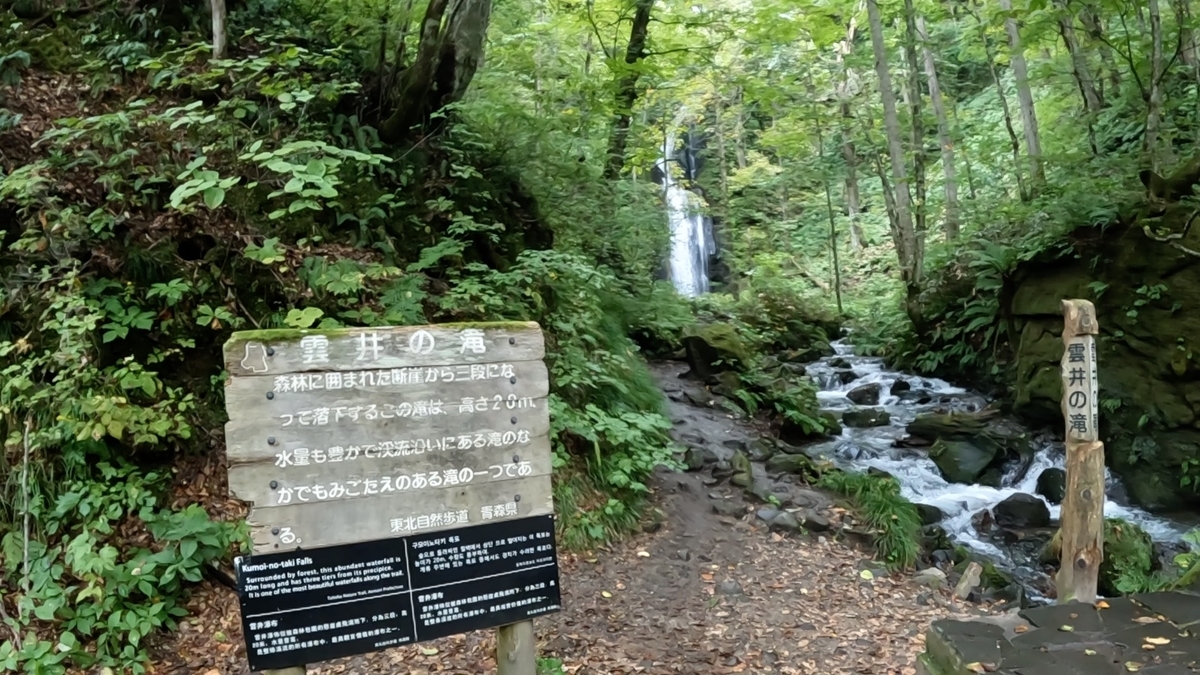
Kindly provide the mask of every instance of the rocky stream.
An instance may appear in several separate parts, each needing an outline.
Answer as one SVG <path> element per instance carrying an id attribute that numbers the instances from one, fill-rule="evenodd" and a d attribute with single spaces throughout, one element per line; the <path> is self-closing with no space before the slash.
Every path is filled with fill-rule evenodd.
<path id="1" fill-rule="evenodd" d="M 940 380 L 886 369 L 882 359 L 856 355 L 848 341 L 833 342 L 834 354 L 805 366 L 805 374 L 816 382 L 821 409 L 841 420 L 842 429 L 826 439 L 801 443 L 784 432 L 778 442 L 731 430 L 748 430 L 745 426 L 707 428 L 704 416 L 676 419 L 676 436 L 691 449 L 685 458 L 693 470 L 710 466 L 714 479 L 729 477 L 763 502 L 776 501 L 782 509 L 760 508 L 757 516 L 765 521 L 797 514 L 801 523 L 814 518 L 804 529 L 820 532 L 827 526 L 820 515 L 807 511 L 811 497 L 790 474 L 805 461 L 826 460 L 845 470 L 885 472 L 899 481 L 902 495 L 917 505 L 927 533 L 936 543 L 932 561 L 943 566 L 954 558 L 953 547 L 964 547 L 1011 577 L 1014 582 L 999 595 L 1026 605 L 1045 604 L 1053 596 L 1045 549 L 1056 531 L 1065 479 L 1063 444 L 1047 431 L 1034 431 L 996 412 L 987 397 Z M 1167 564 L 1184 546 L 1181 540 L 1192 524 L 1149 513 L 1131 504 L 1119 480 L 1109 474 L 1105 517 L 1123 519 L 1141 527 L 1154 541 L 1157 555 Z M 714 406 L 700 387 L 664 387 L 672 400 Z M 660 382 L 687 375 L 683 364 L 659 364 Z"/>

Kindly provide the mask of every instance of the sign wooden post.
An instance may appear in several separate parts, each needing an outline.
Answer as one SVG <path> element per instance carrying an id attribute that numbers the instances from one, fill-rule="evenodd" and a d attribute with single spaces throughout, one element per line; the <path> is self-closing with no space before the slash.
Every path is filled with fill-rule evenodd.
<path id="1" fill-rule="evenodd" d="M 231 494 L 253 504 L 248 520 L 255 553 L 236 562 L 243 627 L 251 669 L 278 675 L 304 675 L 305 664 L 499 626 L 497 659 L 502 675 L 535 675 L 533 617 L 557 611 L 561 603 L 554 535 L 547 374 L 541 330 L 531 322 L 321 330 L 275 330 L 236 332 L 225 346 L 227 411 L 226 446 Z"/>
<path id="2" fill-rule="evenodd" d="M 1061 563 L 1057 581 L 1057 596 L 1060 603 L 1074 601 L 1092 604 L 1096 600 L 1099 570 L 1103 557 L 1103 510 L 1105 498 L 1104 467 L 1104 447 L 1099 438 L 1097 351 L 1095 337 L 1099 331 L 1093 303 L 1085 300 L 1063 300 L 1064 328 L 1063 332 L 1064 352 L 1061 363 L 1063 386 L 1062 410 L 1066 428 L 1066 491 L 1061 510 Z"/>

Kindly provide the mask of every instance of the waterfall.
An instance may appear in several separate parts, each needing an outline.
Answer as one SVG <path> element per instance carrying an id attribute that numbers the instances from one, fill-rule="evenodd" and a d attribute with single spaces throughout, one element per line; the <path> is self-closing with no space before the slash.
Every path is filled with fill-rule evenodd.
<path id="1" fill-rule="evenodd" d="M 683 178 L 689 181 L 695 180 L 700 167 L 692 133 L 685 134 L 685 144 L 677 158 L 675 133 L 669 131 L 664 142 L 662 156 L 656 164 L 656 178 L 660 176 L 665 198 L 670 236 L 670 245 L 668 262 L 670 279 L 678 292 L 687 297 L 695 297 L 709 291 L 709 259 L 716 251 L 711 218 L 705 215 L 701 198 L 678 181 L 671 171 L 671 164 L 676 163 L 683 168 Z"/>

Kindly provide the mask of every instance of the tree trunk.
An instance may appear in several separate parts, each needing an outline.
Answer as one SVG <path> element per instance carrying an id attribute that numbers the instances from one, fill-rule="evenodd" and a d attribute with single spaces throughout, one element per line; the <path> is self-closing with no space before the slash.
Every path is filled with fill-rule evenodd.
<path id="1" fill-rule="evenodd" d="M 211 13 L 213 37 L 212 38 L 212 51 L 214 60 L 225 58 L 226 46 L 226 20 L 227 16 L 225 0 L 211 0 Z"/>
<path id="2" fill-rule="evenodd" d="M 847 213 L 850 223 L 850 241 L 852 250 L 857 251 L 862 249 L 865 245 L 865 239 L 858 217 L 861 211 L 861 201 L 857 173 L 857 169 L 859 162 L 849 123 L 851 116 L 849 103 L 844 101 L 841 105 L 842 129 L 842 152 L 846 167 L 845 186 L 844 190 Z"/>
<path id="3" fill-rule="evenodd" d="M 919 15 L 916 19 L 916 27 L 922 44 L 926 77 L 930 94 L 931 104 L 937 120 L 939 141 L 941 150 L 944 180 L 945 211 L 944 230 L 946 241 L 952 241 L 959 236 L 959 222 L 956 172 L 953 141 L 951 137 L 950 127 L 940 87 L 936 65 L 924 18 Z"/>
<path id="4" fill-rule="evenodd" d="M 1061 13 L 1059 19 L 1060 34 L 1071 58 L 1074 75 L 1084 103 L 1086 124 L 1089 143 L 1093 156 L 1098 156 L 1099 150 L 1094 127 L 1095 117 L 1104 105 L 1097 90 L 1084 52 L 1076 36 L 1073 24 L 1074 19 L 1071 15 L 1066 0 L 1060 0 Z"/>
<path id="5" fill-rule="evenodd" d="M 745 169 L 747 165 L 747 156 L 744 123 L 744 92 L 742 88 L 738 87 L 735 95 L 734 102 L 736 110 L 735 119 L 734 139 L 735 143 L 735 156 L 737 165 L 739 169 Z"/>
<path id="6" fill-rule="evenodd" d="M 1030 160 L 1032 181 L 1035 185 L 1044 183 L 1045 175 L 1040 144 L 1040 137 L 1034 103 L 1029 83 L 1027 70 L 1017 23 L 1014 18 L 1010 17 L 1005 20 L 1011 51 L 1010 60 L 1016 83 L 1025 138 L 1026 150 Z M 997 0 L 1005 12 L 1012 12 L 1012 0 Z"/>
<path id="7" fill-rule="evenodd" d="M 618 77 L 616 85 L 616 107 L 608 150 L 604 179 L 615 180 L 620 174 L 625 162 L 625 154 L 632 117 L 633 108 L 638 96 L 637 84 L 640 77 L 640 70 L 636 67 L 646 56 L 646 43 L 651 13 L 655 0 L 637 0 L 634 17 L 624 59 L 625 71 Z"/>
<path id="8" fill-rule="evenodd" d="M 1191 26 L 1192 18 L 1190 7 L 1190 0 L 1172 0 L 1175 14 L 1180 33 L 1181 59 L 1193 71 L 1193 76 L 1200 80 L 1200 52 L 1198 54 L 1195 33 Z"/>
<path id="9" fill-rule="evenodd" d="M 915 22 L 915 11 L 912 0 L 905 0 L 905 19 L 906 33 L 904 47 L 907 69 L 907 79 L 908 103 L 910 110 L 911 141 L 913 157 L 913 188 L 915 193 L 913 203 L 914 226 L 917 240 L 923 243 L 927 226 L 928 205 L 926 183 L 925 128 L 924 124 L 920 78 L 916 45 L 917 41 L 917 32 Z"/>
<path id="10" fill-rule="evenodd" d="M 483 59 L 485 42 L 492 4 L 491 0 L 431 0 L 422 23 L 421 33 L 414 62 L 404 72 L 398 85 L 398 92 L 392 99 L 393 112 L 380 126 L 380 136 L 385 142 L 394 143 L 403 139 L 414 125 L 427 123 L 433 114 L 462 99 Z"/>
<path id="11" fill-rule="evenodd" d="M 1062 11 L 1059 21 L 1061 34 L 1065 45 L 1071 58 L 1074 73 L 1087 111 L 1093 115 L 1098 113 L 1104 107 L 1104 102 L 1096 87 L 1086 55 L 1076 35 L 1073 24 L 1073 20 L 1068 7 L 1067 0 L 1059 0 Z"/>
<path id="12" fill-rule="evenodd" d="M 1020 143 L 1013 124 L 1011 110 L 996 64 L 995 55 L 986 34 L 986 27 L 980 22 L 981 36 L 990 69 L 996 86 L 997 94 L 1003 114 L 1005 125 L 1010 141 L 1014 164 L 1014 173 L 1022 201 L 1029 201 L 1030 195 L 1026 189 L 1021 168 L 1020 153 Z"/>
<path id="13" fill-rule="evenodd" d="M 1096 45 L 1103 67 L 1108 73 L 1114 96 L 1119 96 L 1121 83 L 1120 71 L 1117 67 L 1113 56 L 1111 47 L 1104 40 L 1103 24 L 1096 6 L 1090 3 L 1085 5 L 1080 15 L 1080 20 L 1083 25 L 1088 36 Z M 1103 101 L 1105 97 L 1103 87 L 1101 87 L 1100 95 Z"/>
<path id="14" fill-rule="evenodd" d="M 1148 0 L 1150 27 L 1153 45 L 1152 49 L 1150 93 L 1145 134 L 1143 140 L 1143 151 L 1148 159 L 1150 170 L 1158 171 L 1157 153 L 1158 137 L 1163 101 L 1162 82 L 1164 74 L 1163 69 L 1163 40 L 1159 0 Z"/>
<path id="15" fill-rule="evenodd" d="M 714 109 L 715 122 L 714 126 L 718 160 L 722 198 L 728 200 L 728 164 L 726 156 L 725 137 L 723 128 L 724 104 L 721 95 L 717 91 L 714 104 Z"/>
<path id="16" fill-rule="evenodd" d="M 866 0 L 876 70 L 884 111 L 884 119 L 892 168 L 894 188 L 894 222 L 893 235 L 900 263 L 902 279 L 912 292 L 920 282 L 922 271 L 922 258 L 912 218 L 909 189 L 895 94 L 888 65 L 886 47 L 883 36 L 881 14 L 876 0 Z"/>

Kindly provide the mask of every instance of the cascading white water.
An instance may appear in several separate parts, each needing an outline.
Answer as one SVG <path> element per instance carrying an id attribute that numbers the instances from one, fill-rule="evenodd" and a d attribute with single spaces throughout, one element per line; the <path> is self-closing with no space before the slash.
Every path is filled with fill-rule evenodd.
<path id="1" fill-rule="evenodd" d="M 671 239 L 668 262 L 670 279 L 678 292 L 687 297 L 695 297 L 709 291 L 708 259 L 715 251 L 711 219 L 703 213 L 703 205 L 699 196 L 678 182 L 672 172 L 672 165 L 677 163 L 674 132 L 669 132 L 663 146 L 663 155 L 656 165 L 661 173 Z M 695 166 L 694 157 L 687 157 L 686 167 Z M 692 151 L 686 147 L 681 151 L 686 154 Z M 686 175 L 690 179 L 694 179 L 695 175 Z"/>
<path id="2" fill-rule="evenodd" d="M 807 368 L 818 387 L 818 400 L 823 409 L 840 412 L 857 407 L 846 395 L 856 387 L 876 383 L 882 388 L 878 407 L 890 413 L 891 421 L 887 426 L 868 428 L 845 428 L 841 436 L 811 448 L 810 452 L 826 456 L 844 468 L 859 470 L 874 468 L 890 473 L 900 483 L 902 495 L 911 501 L 938 507 L 944 515 L 940 524 L 952 540 L 1010 569 L 1019 568 L 1022 564 L 975 530 L 972 519 L 980 511 L 991 508 L 1012 495 L 1022 493 L 1036 496 L 1038 477 L 1047 467 L 1065 468 L 1062 443 L 1042 443 L 1026 471 L 1018 475 L 1016 468 L 1010 468 L 998 488 L 947 482 L 932 460 L 922 452 L 896 446 L 894 442 L 906 436 L 905 426 L 921 413 L 936 410 L 979 410 L 987 403 L 983 397 L 938 379 L 913 376 L 885 370 L 882 359 L 856 356 L 848 343 L 834 342 L 836 356 L 820 360 Z M 1139 524 L 1154 540 L 1162 542 L 1180 542 L 1190 527 L 1109 498 L 1104 505 L 1105 516 L 1120 518 Z M 890 395 L 891 386 L 899 379 L 905 379 L 928 400 L 923 403 L 911 393 L 902 396 Z M 830 362 L 834 358 L 845 359 L 856 378 L 844 383 L 838 371 Z M 1120 494 L 1119 482 L 1113 475 L 1106 475 L 1111 494 Z M 1059 519 L 1060 507 L 1046 502 L 1053 520 Z"/>

